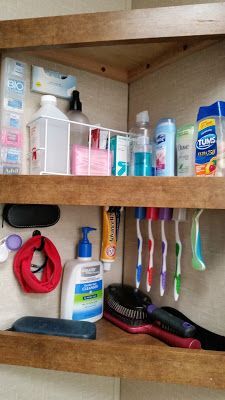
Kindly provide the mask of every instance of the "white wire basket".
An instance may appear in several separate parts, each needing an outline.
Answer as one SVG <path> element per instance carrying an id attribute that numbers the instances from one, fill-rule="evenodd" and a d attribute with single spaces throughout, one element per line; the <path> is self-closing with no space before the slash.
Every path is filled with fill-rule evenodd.
<path id="1" fill-rule="evenodd" d="M 78 122 L 46 116 L 42 116 L 28 123 L 30 131 L 30 150 L 29 154 L 30 164 L 30 174 L 67 175 L 96 175 L 109 176 L 112 174 L 118 176 L 124 176 L 128 175 L 130 147 L 130 140 L 128 132 L 111 129 L 97 125 L 86 124 Z M 71 138 L 73 125 L 84 127 L 88 130 L 88 141 L 87 146 L 76 145 L 76 144 L 71 145 Z M 105 149 L 93 148 L 93 130 L 105 131 L 107 145 Z"/>

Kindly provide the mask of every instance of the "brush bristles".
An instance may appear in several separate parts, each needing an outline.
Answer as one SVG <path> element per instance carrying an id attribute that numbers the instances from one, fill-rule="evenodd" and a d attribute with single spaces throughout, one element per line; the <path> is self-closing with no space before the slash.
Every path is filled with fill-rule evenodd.
<path id="1" fill-rule="evenodd" d="M 106 311 L 117 319 L 123 322 L 127 325 L 132 326 L 137 326 L 135 327 L 142 326 L 147 322 L 139 319 L 138 320 L 128 317 L 125 316 L 117 312 L 113 309 L 108 306 L 108 304 L 105 304 L 105 311 Z"/>
<path id="2" fill-rule="evenodd" d="M 140 326 L 153 323 L 149 319 L 146 309 L 147 305 L 151 304 L 151 299 L 146 296 L 139 291 L 135 294 L 135 289 L 124 284 L 122 288 L 120 284 L 110 285 L 105 291 L 105 300 L 104 304 L 105 310 L 119 320 L 125 323 L 130 326 Z M 160 322 L 154 321 L 154 324 L 158 324 L 161 329 L 177 334 L 175 330 L 168 325 Z"/>
<path id="3" fill-rule="evenodd" d="M 113 297 L 108 294 L 105 297 L 105 304 L 111 309 L 115 311 L 120 315 L 130 319 L 144 321 L 148 320 L 147 319 L 147 313 L 145 309 L 143 308 L 139 308 L 135 309 L 129 308 L 119 304 Z"/>

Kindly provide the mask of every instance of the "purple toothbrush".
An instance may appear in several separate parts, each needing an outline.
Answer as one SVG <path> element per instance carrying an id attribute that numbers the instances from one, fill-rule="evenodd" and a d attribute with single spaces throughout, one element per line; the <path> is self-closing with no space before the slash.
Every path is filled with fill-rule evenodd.
<path id="1" fill-rule="evenodd" d="M 167 246 L 168 248 L 165 232 L 165 221 L 168 221 L 172 219 L 172 215 L 173 209 L 171 208 L 160 208 L 159 213 L 159 220 L 161 220 L 161 229 L 162 249 L 162 264 L 160 276 L 160 295 L 163 296 L 165 292 L 166 284 L 166 276 L 167 266 L 166 262 L 167 258 Z"/>

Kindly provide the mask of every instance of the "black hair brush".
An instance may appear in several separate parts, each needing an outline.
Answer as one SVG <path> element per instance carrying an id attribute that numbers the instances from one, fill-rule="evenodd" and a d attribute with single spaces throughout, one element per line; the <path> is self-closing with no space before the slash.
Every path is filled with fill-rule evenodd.
<path id="1" fill-rule="evenodd" d="M 117 284 L 111 284 L 105 291 L 105 311 L 126 323 L 132 324 L 132 326 L 138 326 L 141 324 L 156 323 L 163 329 L 178 336 L 187 337 L 193 337 L 195 330 L 194 326 L 171 314 L 164 310 L 153 305 L 149 296 L 144 293 L 140 290 L 127 285 Z"/>

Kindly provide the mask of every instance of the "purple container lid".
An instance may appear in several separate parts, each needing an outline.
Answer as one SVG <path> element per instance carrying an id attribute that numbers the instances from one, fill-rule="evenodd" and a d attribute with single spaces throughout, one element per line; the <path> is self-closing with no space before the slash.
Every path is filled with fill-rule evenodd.
<path id="1" fill-rule="evenodd" d="M 21 247 L 22 243 L 22 239 L 19 235 L 13 234 L 11 235 L 9 235 L 6 239 L 6 246 L 9 250 L 14 251 L 18 250 Z"/>
<path id="2" fill-rule="evenodd" d="M 172 219 L 173 209 L 171 208 L 160 208 L 159 213 L 159 220 L 164 220 L 168 221 Z"/>

